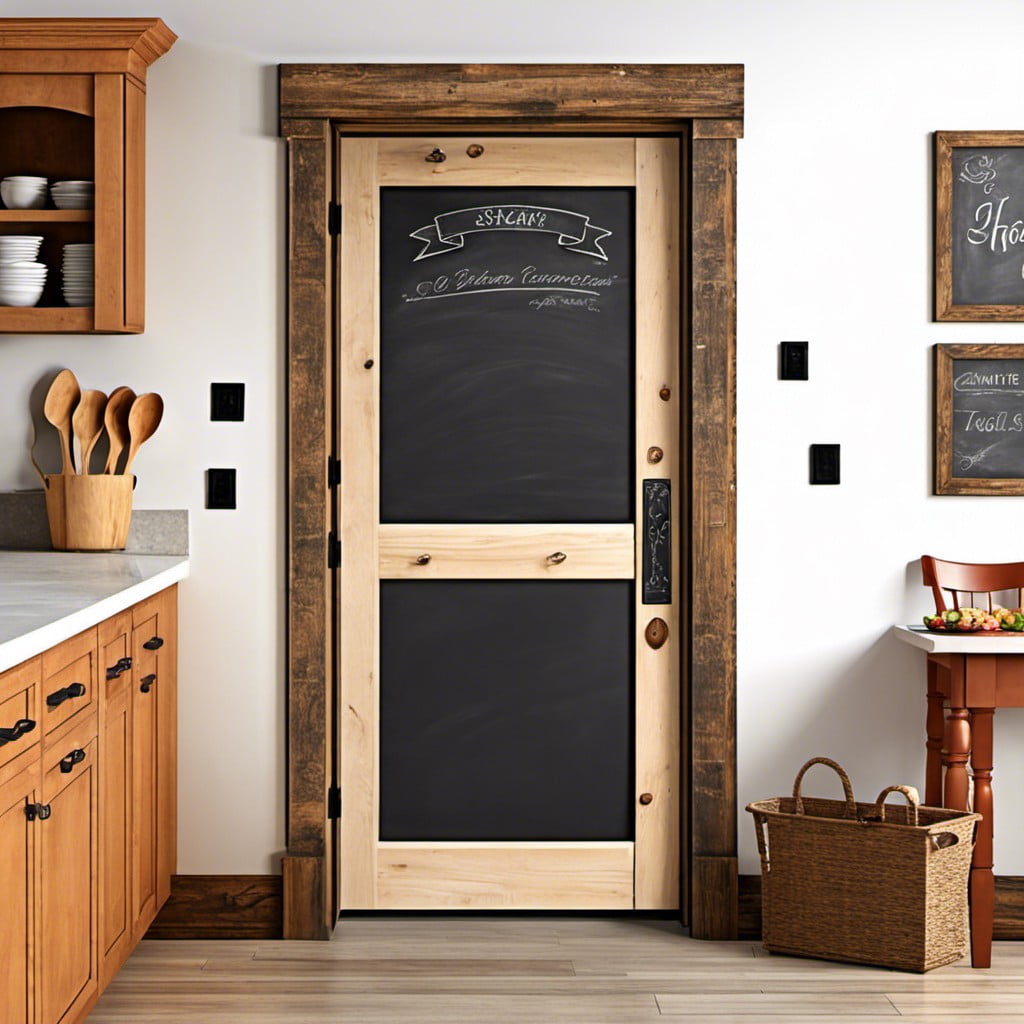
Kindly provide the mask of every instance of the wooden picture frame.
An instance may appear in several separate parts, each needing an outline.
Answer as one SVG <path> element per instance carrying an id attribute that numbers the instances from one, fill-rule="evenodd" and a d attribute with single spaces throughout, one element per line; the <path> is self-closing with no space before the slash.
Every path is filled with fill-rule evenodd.
<path id="1" fill-rule="evenodd" d="M 934 349 L 934 402 L 935 418 L 934 441 L 934 493 L 940 495 L 1024 495 L 1024 345 L 961 345 L 936 345 Z M 1007 474 L 1007 466 L 1019 466 L 1020 477 Z"/>
<path id="2" fill-rule="evenodd" d="M 935 215 L 934 232 L 934 285 L 936 321 L 1024 322 L 1024 131 L 938 132 L 934 136 Z"/>

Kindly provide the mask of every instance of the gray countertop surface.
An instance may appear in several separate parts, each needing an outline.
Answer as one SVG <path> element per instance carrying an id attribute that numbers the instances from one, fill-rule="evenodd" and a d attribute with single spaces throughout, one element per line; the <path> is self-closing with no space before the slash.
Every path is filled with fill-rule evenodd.
<path id="1" fill-rule="evenodd" d="M 159 555 L 120 553 L 74 553 L 43 551 L 0 551 L 0 672 L 5 670 L 43 651 L 187 577 L 189 572 L 189 561 L 186 555 Z"/>

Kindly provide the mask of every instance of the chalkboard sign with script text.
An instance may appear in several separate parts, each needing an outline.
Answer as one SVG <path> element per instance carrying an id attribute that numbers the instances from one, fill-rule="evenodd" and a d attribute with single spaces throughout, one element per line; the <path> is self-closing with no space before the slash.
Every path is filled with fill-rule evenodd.
<path id="1" fill-rule="evenodd" d="M 1024 321 L 1024 132 L 938 132 L 935 137 L 936 184 L 935 267 L 936 320 Z"/>
<path id="2" fill-rule="evenodd" d="M 940 494 L 1024 494 L 1024 345 L 940 345 L 935 348 L 935 401 L 936 419 L 935 442 L 935 493 Z"/>

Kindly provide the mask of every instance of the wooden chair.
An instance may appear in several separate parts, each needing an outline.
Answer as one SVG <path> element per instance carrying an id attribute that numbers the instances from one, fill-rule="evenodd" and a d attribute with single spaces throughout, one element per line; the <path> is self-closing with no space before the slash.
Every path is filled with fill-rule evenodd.
<path id="1" fill-rule="evenodd" d="M 965 607 L 978 607 L 974 603 L 976 595 L 985 594 L 987 601 L 987 610 L 991 611 L 994 606 L 993 594 L 1011 591 L 1017 591 L 1017 607 L 1021 607 L 1024 584 L 1024 562 L 1002 563 L 965 563 L 946 561 L 925 555 L 921 559 L 923 584 L 932 588 L 937 613 L 947 609 L 945 593 L 951 594 L 954 609 L 959 609 L 963 603 Z M 960 602 L 960 595 L 970 595 L 970 600 L 966 603 Z"/>
<path id="2" fill-rule="evenodd" d="M 927 743 L 925 803 L 966 810 L 971 809 L 981 814 L 972 861 L 970 893 L 972 964 L 976 967 L 990 967 L 994 908 L 992 758 L 994 713 L 997 707 L 1024 707 L 1024 654 L 1008 653 L 999 636 L 967 639 L 968 650 L 938 651 L 927 654 Z M 954 608 L 975 607 L 978 596 L 983 594 L 989 611 L 995 606 L 994 595 L 1016 591 L 1016 607 L 1021 607 L 1024 584 L 1024 562 L 1000 563 L 965 563 L 945 561 L 926 555 L 921 558 L 923 584 L 932 588 L 937 612 L 946 611 L 949 596 Z M 1003 596 L 1000 603 L 1012 604 L 1012 597 Z"/>

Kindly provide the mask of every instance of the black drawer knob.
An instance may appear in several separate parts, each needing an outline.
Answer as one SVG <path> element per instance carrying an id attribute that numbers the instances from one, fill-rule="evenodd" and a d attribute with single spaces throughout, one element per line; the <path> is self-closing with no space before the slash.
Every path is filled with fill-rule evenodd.
<path id="1" fill-rule="evenodd" d="M 150 639 L 142 644 L 143 648 L 150 650 L 158 650 L 164 645 L 164 639 L 159 636 L 154 636 Z"/>
<path id="2" fill-rule="evenodd" d="M 25 814 L 28 821 L 41 820 L 45 820 L 49 818 L 51 814 L 51 806 L 48 804 L 26 803 L 25 810 Z"/>
<path id="3" fill-rule="evenodd" d="M 145 693 L 149 693 L 153 684 L 157 681 L 157 676 L 154 674 L 150 674 L 143 677 L 140 682 L 140 692 Z"/>
<path id="4" fill-rule="evenodd" d="M 49 694 L 46 698 L 46 703 L 49 707 L 54 708 L 59 706 L 67 700 L 80 697 L 86 695 L 86 687 L 81 682 L 74 682 L 68 686 Z"/>
<path id="5" fill-rule="evenodd" d="M 29 719 L 22 719 L 15 722 L 14 726 L 7 728 L 0 728 L 0 745 L 15 741 L 34 729 L 36 725 L 36 721 Z"/>
<path id="6" fill-rule="evenodd" d="M 115 679 L 132 667 L 132 661 L 131 657 L 122 657 L 112 666 L 106 668 L 106 679 L 109 680 Z"/>
<path id="7" fill-rule="evenodd" d="M 86 754 L 84 750 L 80 749 L 74 749 L 60 761 L 59 765 L 61 773 L 66 774 L 71 773 L 74 767 L 85 760 Z"/>

